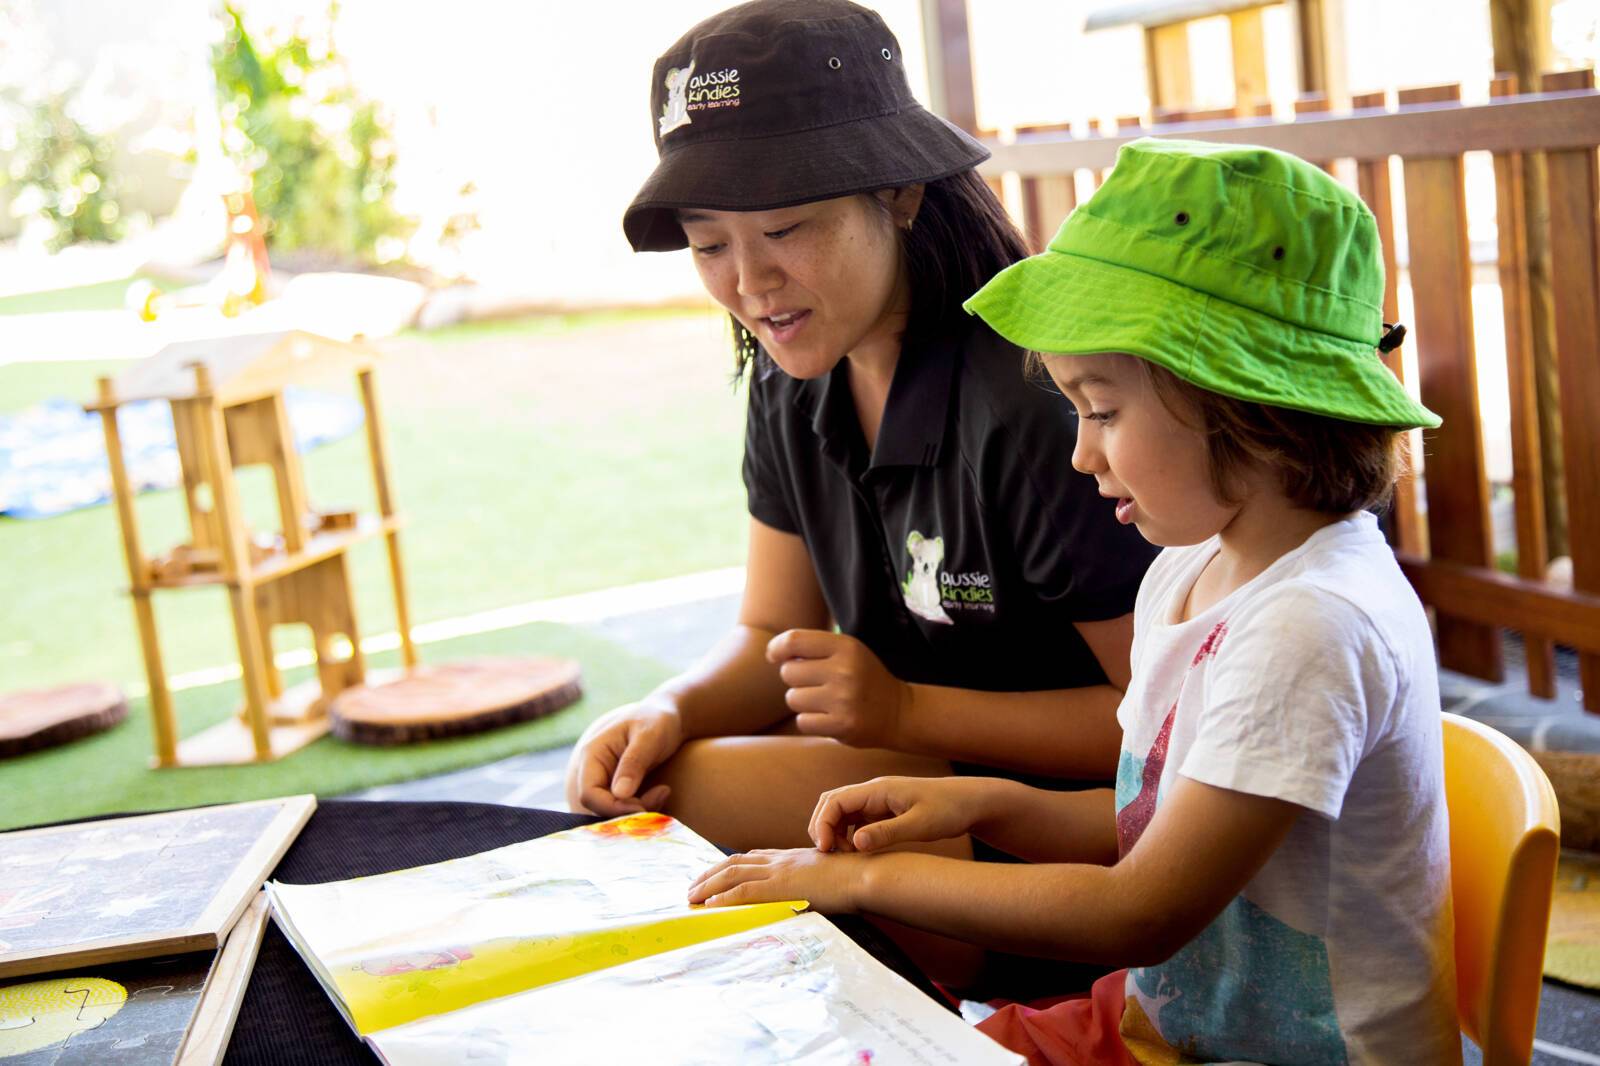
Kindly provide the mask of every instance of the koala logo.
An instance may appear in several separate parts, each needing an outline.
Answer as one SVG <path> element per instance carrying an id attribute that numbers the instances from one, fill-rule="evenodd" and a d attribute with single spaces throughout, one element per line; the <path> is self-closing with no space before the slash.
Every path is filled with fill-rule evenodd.
<path id="1" fill-rule="evenodd" d="M 691 60 L 690 64 L 684 68 L 669 68 L 665 78 L 665 85 L 668 91 L 668 98 L 662 108 L 662 113 L 659 117 L 659 136 L 664 136 L 668 133 L 690 123 L 687 102 L 687 91 L 695 66 L 695 61 Z"/>
<path id="2" fill-rule="evenodd" d="M 926 538 L 913 529 L 907 540 L 907 547 L 911 555 L 912 566 L 903 583 L 903 592 L 907 607 L 914 614 L 929 621 L 953 625 L 953 621 L 945 612 L 941 603 L 941 592 L 938 580 L 938 568 L 944 557 L 943 537 Z"/>

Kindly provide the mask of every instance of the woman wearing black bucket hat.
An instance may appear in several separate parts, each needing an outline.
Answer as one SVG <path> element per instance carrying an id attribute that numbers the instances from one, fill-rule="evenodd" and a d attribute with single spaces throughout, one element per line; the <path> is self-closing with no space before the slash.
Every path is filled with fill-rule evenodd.
<path id="1" fill-rule="evenodd" d="M 572 805 L 606 815 L 663 807 L 718 843 L 739 848 L 804 845 L 808 818 L 821 790 L 883 774 L 942 775 L 974 768 L 1059 779 L 1110 779 L 1118 752 L 1115 710 L 1127 675 L 1133 596 L 1152 551 L 1069 463 L 1075 436 L 1066 401 L 1024 374 L 1024 354 L 960 311 L 961 300 L 1027 251 L 996 198 L 972 168 L 988 155 L 977 141 L 915 104 L 906 81 L 898 43 L 877 14 L 842 0 L 757 0 L 702 21 L 657 60 L 652 78 L 651 116 L 661 161 L 626 212 L 623 228 L 636 251 L 689 249 L 708 292 L 731 313 L 740 370 L 752 374 L 744 470 L 751 520 L 747 583 L 736 627 L 699 665 L 589 728 L 568 769 Z"/>

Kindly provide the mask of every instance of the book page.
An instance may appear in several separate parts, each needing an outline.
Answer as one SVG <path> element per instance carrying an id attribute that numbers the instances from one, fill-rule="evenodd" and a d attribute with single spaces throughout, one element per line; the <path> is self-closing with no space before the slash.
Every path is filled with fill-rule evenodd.
<path id="1" fill-rule="evenodd" d="M 389 1066 L 441 1066 L 458 1063 L 569 1062 L 729 1063 L 817 1066 L 824 1063 L 893 1066 L 969 1063 L 1021 1064 L 1023 1059 L 990 1040 L 880 964 L 823 917 L 804 915 L 375 1034 L 368 1041 Z"/>
<path id="2" fill-rule="evenodd" d="M 689 907 L 686 893 L 694 878 L 724 857 L 720 851 L 668 816 L 650 813 L 631 815 L 454 860 L 371 877 L 314 885 L 270 884 L 275 918 L 356 1032 L 360 1035 L 790 917 L 806 904 L 793 902 L 724 908 Z"/>

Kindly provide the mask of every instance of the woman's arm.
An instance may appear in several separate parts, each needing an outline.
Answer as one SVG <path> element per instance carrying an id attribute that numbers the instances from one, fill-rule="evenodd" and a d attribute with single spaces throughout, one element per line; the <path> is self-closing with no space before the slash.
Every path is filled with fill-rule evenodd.
<path id="1" fill-rule="evenodd" d="M 893 677 L 871 651 L 853 637 L 819 630 L 783 632 L 767 649 L 789 689 L 786 698 L 802 733 L 831 736 L 856 746 L 879 747 L 1057 777 L 1108 779 L 1115 773 L 1122 735 L 1115 714 L 1128 681 L 1132 615 L 1075 626 L 1096 657 L 1111 684 L 1039 692 L 992 692 L 903 682 Z"/>
<path id="2" fill-rule="evenodd" d="M 695 737 L 756 734 L 786 717 L 785 686 L 764 653 L 774 634 L 788 628 L 826 626 L 830 618 L 803 539 L 751 519 L 746 583 L 736 626 L 692 667 L 666 681 L 636 703 L 617 708 L 592 724 L 579 741 L 567 773 L 567 797 L 570 806 L 609 817 L 660 805 L 666 797 L 661 788 L 638 798 L 635 793 L 647 774 L 672 756 L 685 740 Z"/>

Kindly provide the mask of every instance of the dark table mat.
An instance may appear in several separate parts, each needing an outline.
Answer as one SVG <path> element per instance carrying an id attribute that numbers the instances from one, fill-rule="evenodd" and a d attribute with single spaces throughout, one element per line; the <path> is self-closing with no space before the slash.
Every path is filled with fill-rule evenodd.
<path id="1" fill-rule="evenodd" d="M 316 811 L 271 876 L 286 883 L 318 883 L 382 873 L 465 856 L 596 821 L 591 817 L 543 810 L 474 803 L 320 800 Z M 331 1066 L 375 1063 L 377 1057 L 353 1034 L 315 978 L 273 922 L 269 921 L 224 1062 L 229 1066 Z M 858 944 L 941 1005 L 950 1005 L 892 941 L 867 921 L 847 916 L 832 920 Z"/>

